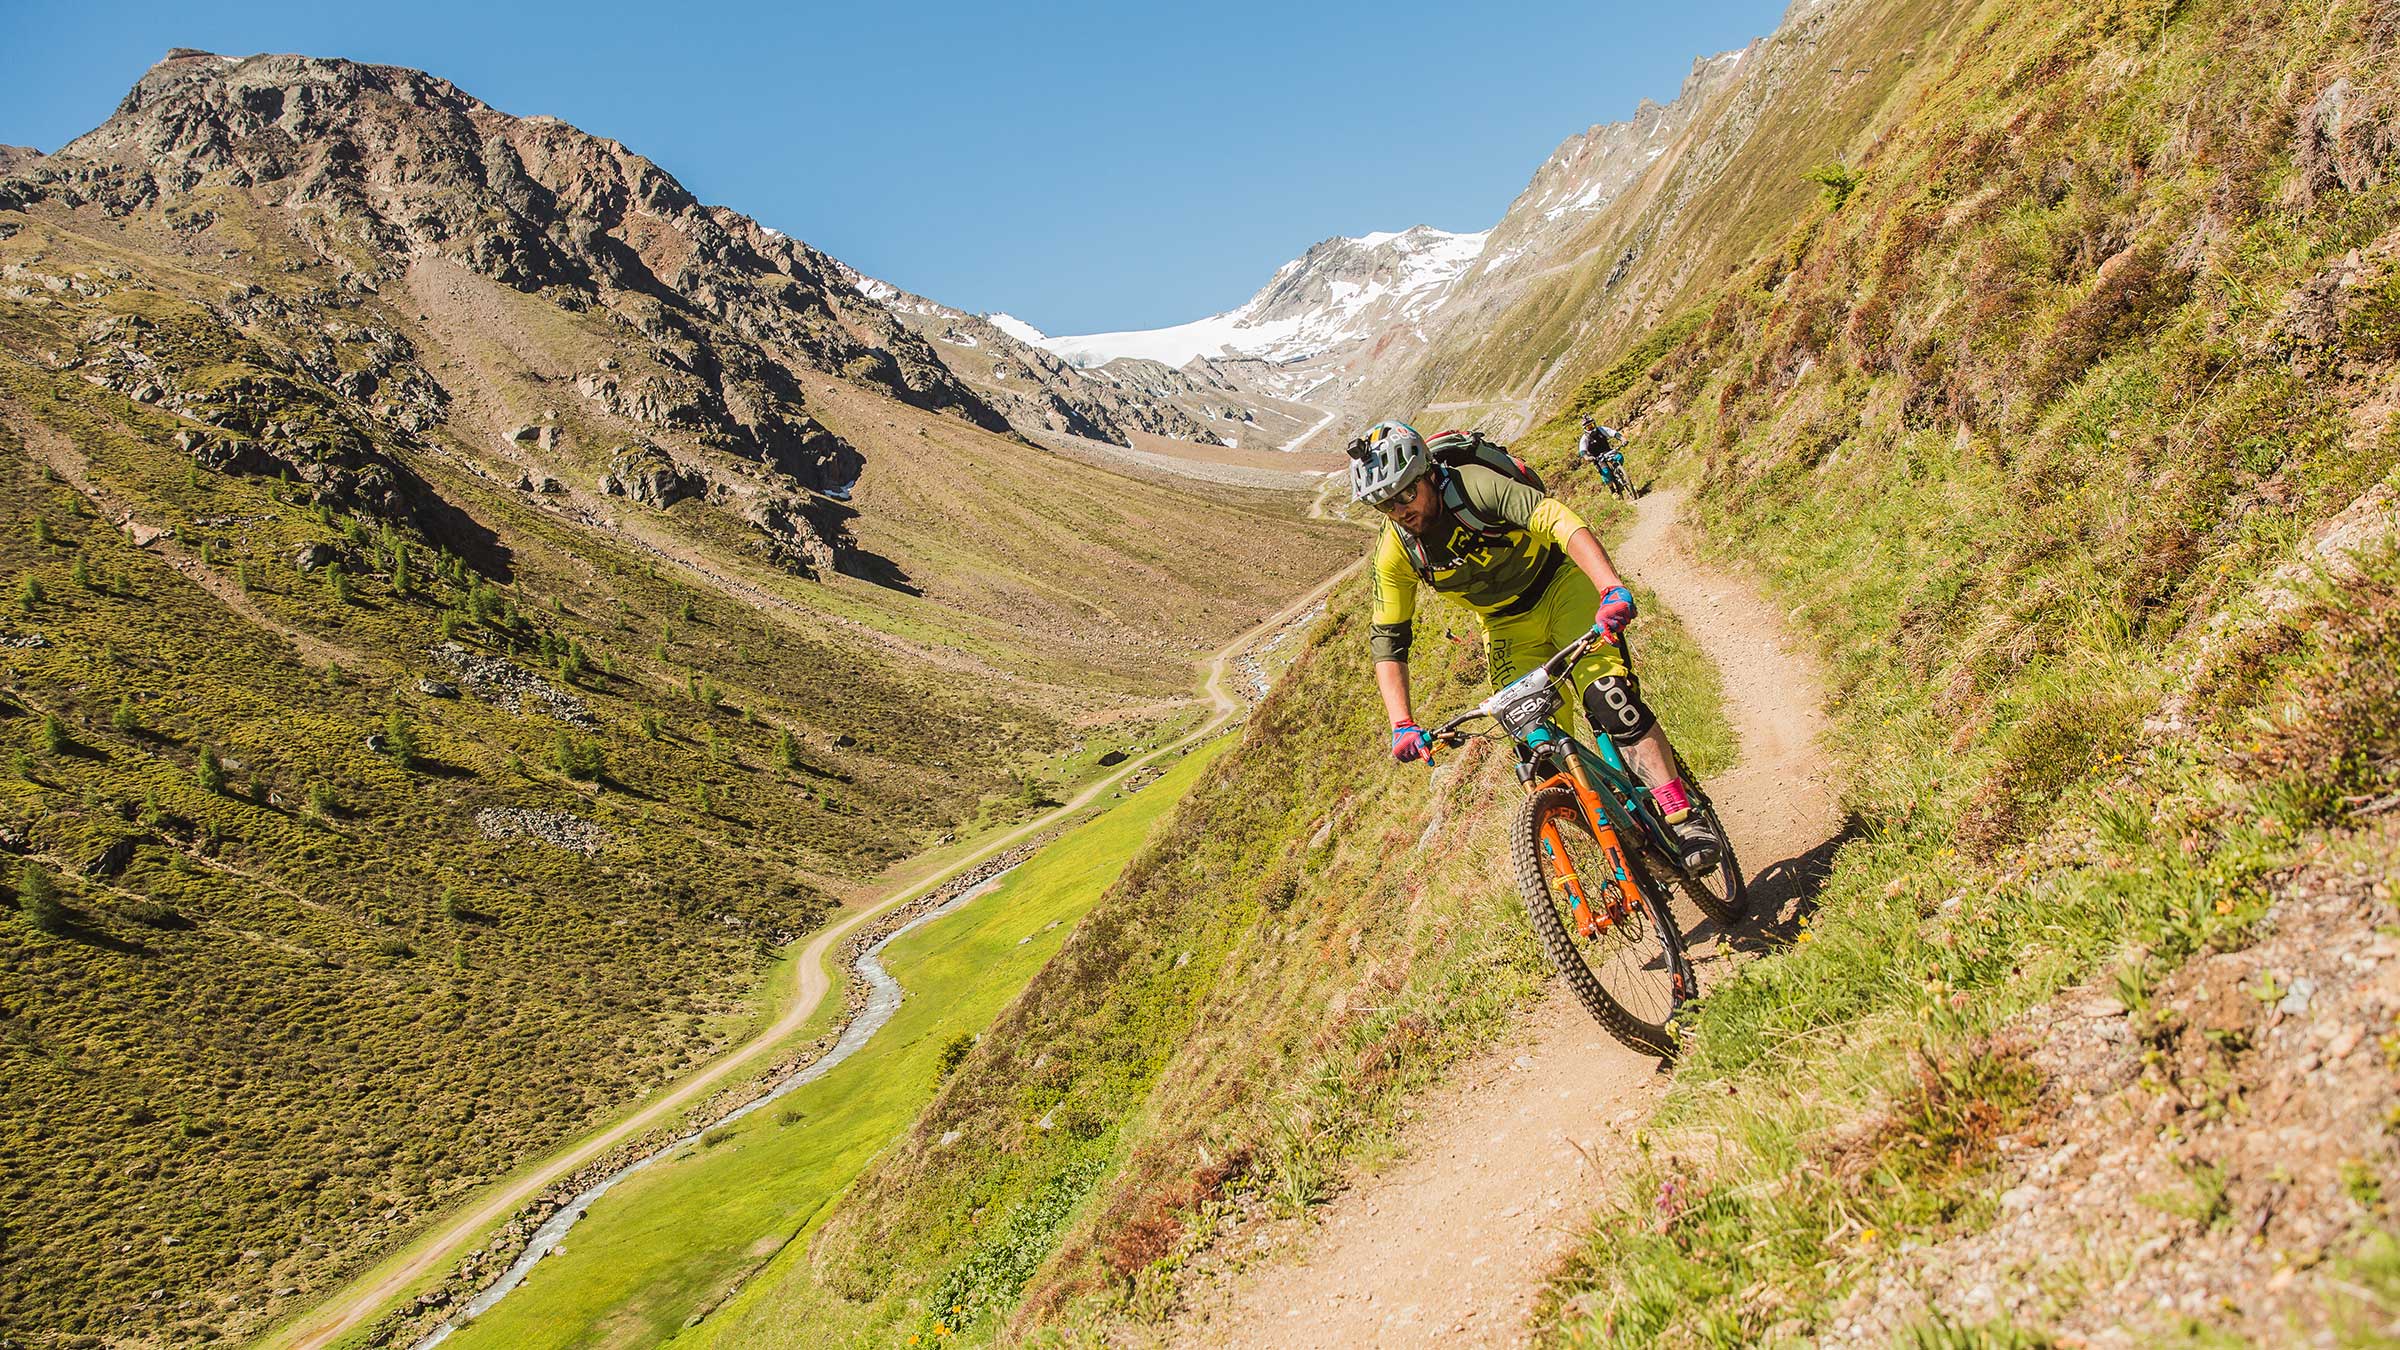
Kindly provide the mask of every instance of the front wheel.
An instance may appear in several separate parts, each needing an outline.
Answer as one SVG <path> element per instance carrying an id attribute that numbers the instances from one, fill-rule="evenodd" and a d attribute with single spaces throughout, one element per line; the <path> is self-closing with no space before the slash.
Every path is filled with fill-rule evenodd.
<path id="1" fill-rule="evenodd" d="M 1671 1021 L 1695 989 L 1678 931 L 1636 851 L 1604 844 L 1592 834 L 1574 790 L 1556 785 L 1529 796 L 1520 812 L 1511 842 L 1519 887 L 1533 924 L 1554 963 L 1589 1012 L 1626 1046 L 1662 1059 L 1672 1059 L 1676 1050 Z M 1618 879 L 1620 866 L 1632 893 Z"/>

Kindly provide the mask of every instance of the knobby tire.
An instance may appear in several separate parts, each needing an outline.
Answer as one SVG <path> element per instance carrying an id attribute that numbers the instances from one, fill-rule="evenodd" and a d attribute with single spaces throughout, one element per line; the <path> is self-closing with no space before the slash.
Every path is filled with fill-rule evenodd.
<path id="1" fill-rule="evenodd" d="M 1648 932 L 1634 946 L 1645 954 L 1655 951 L 1666 982 L 1666 1010 L 1653 1022 L 1631 1011 L 1603 985 L 1566 923 L 1563 900 L 1555 899 L 1542 859 L 1541 834 L 1543 822 L 1556 816 L 1563 838 L 1588 844 L 1595 860 L 1601 851 L 1584 818 L 1575 792 L 1557 785 L 1528 797 L 1519 814 L 1511 845 L 1519 888 L 1533 925 L 1555 965 L 1583 1005 L 1612 1035 L 1634 1050 L 1668 1061 L 1675 1057 L 1675 1037 L 1670 1024 L 1690 993 L 1691 976 L 1678 930 L 1640 857 L 1639 845 L 1627 847 L 1628 836 L 1620 832 L 1619 846 L 1629 879 L 1640 897 L 1633 919 L 1644 924 Z M 1588 886 L 1587 899 L 1600 888 Z"/>

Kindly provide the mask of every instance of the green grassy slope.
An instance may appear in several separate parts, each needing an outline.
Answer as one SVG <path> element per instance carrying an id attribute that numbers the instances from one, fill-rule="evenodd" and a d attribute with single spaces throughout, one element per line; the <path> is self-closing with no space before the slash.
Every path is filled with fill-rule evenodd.
<path id="1" fill-rule="evenodd" d="M 966 908 L 896 941 L 884 953 L 885 968 L 910 994 L 890 1023 L 866 1047 L 830 1074 L 620 1186 L 572 1231 L 564 1252 L 544 1261 L 528 1283 L 452 1340 L 461 1346 L 655 1345 L 670 1337 L 692 1314 L 709 1310 L 775 1253 L 813 1233 L 850 1182 L 944 1086 L 943 1061 L 953 1040 L 977 1036 L 1067 939 L 1072 927 L 1135 854 L 1154 825 L 1230 742 L 1221 738 L 1184 759 L 1152 785 L 1054 842 Z"/>
<path id="2" fill-rule="evenodd" d="M 743 1293 L 684 1338 L 709 1345 L 879 1344 L 954 1336 L 982 1342 L 1073 1317 L 1155 1310 L 1177 1255 L 1204 1236 L 1224 1186 L 1243 1185 L 1298 1206 L 1320 1195 L 1341 1169 L 1385 1140 L 1401 1095 L 1499 1026 L 1547 978 L 1507 873 L 1501 830 L 1520 793 L 1504 759 L 1479 745 L 1436 778 L 1390 764 L 1365 656 L 1364 592 L 1345 586 L 1236 750 L 1217 763 L 1019 1001 L 1000 1018 L 902 1143 L 865 1173 L 810 1243 L 787 1247 Z M 1705 768 L 1720 767 L 1728 748 L 1713 675 L 1667 615 L 1650 612 L 1642 644 L 1648 686 L 1673 695 L 1661 714 Z M 1443 626 L 1471 634 L 1471 618 L 1436 607 L 1422 618 L 1416 684 L 1428 718 L 1481 696 L 1480 647 L 1442 641 Z M 1621 508 L 1584 501 L 1596 521 L 1616 521 Z"/>
<path id="3" fill-rule="evenodd" d="M 384 258 L 325 256 L 302 227 L 216 182 L 211 214 L 44 204 L 0 214 L 0 582 L 6 589 L 0 833 L 17 912 L 0 930 L 1 1163 L 0 1330 L 171 1342 L 252 1331 L 406 1237 L 471 1189 L 602 1121 L 749 1032 L 784 944 L 892 864 L 951 835 L 1002 827 L 1110 749 L 1149 741 L 1192 693 L 1193 660 L 1321 576 L 1349 539 L 1272 497 L 1138 484 L 847 385 L 820 391 L 813 406 L 869 463 L 851 506 L 861 574 L 799 575 L 764 551 L 760 532 L 707 500 L 657 510 L 591 491 L 609 446 L 651 433 L 725 482 L 746 471 L 700 435 L 627 425 L 561 394 L 565 372 L 652 359 L 612 320 L 464 274 L 423 297 Z M 385 401 L 439 376 L 449 418 L 409 431 Z M 444 644 L 537 697 L 486 702 L 437 650 Z M 177 443 L 179 432 L 205 450 L 276 443 L 290 458 L 210 470 Z M 560 432 L 553 453 L 498 434 L 549 409 Z M 512 489 L 522 459 L 573 484 L 558 494 Z M 382 352 L 381 384 L 360 381 L 364 352 Z M 555 715 L 539 685 L 586 711 Z"/>
<path id="4" fill-rule="evenodd" d="M 2335 518 L 2376 540 L 2395 484 L 2393 305 L 2400 278 L 2400 78 L 2390 12 L 2371 5 L 1987 5 L 1956 40 L 1919 47 L 1926 87 L 1876 133 L 1853 194 L 1812 204 L 1675 340 L 1642 355 L 1637 378 L 1585 390 L 1585 401 L 1653 445 L 1687 445 L 1710 536 L 1762 565 L 1830 659 L 1864 837 L 1841 854 L 1809 937 L 1711 996 L 1658 1128 L 1679 1146 L 1634 1173 L 1555 1292 L 1553 1334 L 1570 1343 L 1696 1345 L 1807 1341 L 1889 1250 L 1990 1224 L 1992 1139 L 2027 1120 L 2040 1085 L 1993 1029 L 2066 984 L 2096 977 L 2130 1003 L 2189 958 L 2249 943 L 2283 869 L 2393 788 L 2391 543 L 2370 543 L 2364 570 L 2331 587 L 2290 578 Z M 2390 1220 L 2372 1207 L 2294 1264 L 2352 1261 Z M 2174 1332 L 2195 1339 L 2261 1333 L 2231 1301 Z M 2233 1179 L 2236 1212 L 2274 1205 L 2264 1176 Z M 2362 1178 L 2396 1175 L 2388 1145 L 2361 1154 Z"/>

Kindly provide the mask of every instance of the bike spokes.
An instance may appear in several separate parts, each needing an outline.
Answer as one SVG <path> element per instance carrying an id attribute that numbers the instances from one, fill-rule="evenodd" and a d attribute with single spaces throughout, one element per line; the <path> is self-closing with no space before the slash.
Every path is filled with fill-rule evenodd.
<path id="1" fill-rule="evenodd" d="M 1674 1050 L 1668 1023 L 1692 990 L 1677 931 L 1659 919 L 1662 912 L 1646 890 L 1646 876 L 1609 829 L 1595 836 L 1573 789 L 1561 784 L 1528 798 L 1519 846 L 1520 885 L 1536 926 L 1560 971 L 1593 1014 L 1627 1045 L 1664 1057 Z"/>

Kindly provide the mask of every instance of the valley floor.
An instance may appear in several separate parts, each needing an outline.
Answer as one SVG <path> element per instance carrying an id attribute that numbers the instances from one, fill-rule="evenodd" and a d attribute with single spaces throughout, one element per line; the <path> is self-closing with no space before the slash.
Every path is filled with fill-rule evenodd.
<path id="1" fill-rule="evenodd" d="M 453 1261 L 491 1235 L 495 1226 L 547 1189 L 643 1133 L 669 1123 L 747 1070 L 756 1072 L 771 1049 L 788 1042 L 816 1012 L 833 985 L 825 960 L 847 934 L 1021 841 L 1072 818 L 1147 767 L 1165 763 L 1204 744 L 1246 705 L 1228 685 L 1230 664 L 1319 603 L 1352 569 L 1347 567 L 1230 642 L 1204 664 L 1203 700 L 1212 709 L 1207 720 L 1192 732 L 1099 778 L 1056 809 L 980 845 L 926 877 L 911 862 L 895 866 L 883 894 L 856 904 L 845 917 L 814 934 L 798 955 L 798 976 L 778 1017 L 754 1038 L 695 1073 L 608 1128 L 527 1169 L 431 1235 L 418 1241 L 307 1316 L 292 1321 L 268 1345 L 305 1348 L 329 1346 L 448 1269 Z"/>
<path id="2" fill-rule="evenodd" d="M 1614 1042 L 1562 988 L 1531 1012 L 1520 1033 L 1487 1051 L 1422 1100 L 1400 1141 L 1404 1162 L 1356 1184 L 1307 1219 L 1254 1225 L 1223 1240 L 1218 1255 L 1230 1268 L 1170 1333 L 1174 1342 L 1232 1346 L 1519 1344 L 1531 1338 L 1529 1320 L 1552 1266 L 1573 1244 L 1592 1205 L 1610 1189 L 1612 1156 L 1627 1150 L 1669 1080 L 1652 1061 Z M 1747 581 L 1707 566 L 1684 544 L 1679 491 L 1659 490 L 1640 500 L 1635 528 L 1612 554 L 1628 574 L 1664 598 L 1721 673 L 1741 760 L 1710 784 L 1753 882 L 1750 933 L 1719 934 L 1703 922 L 1691 935 L 1713 948 L 1700 966 L 1704 983 L 1738 959 L 1749 934 L 1793 925 L 1804 911 L 1841 826 L 1832 769 L 1817 747 L 1825 727 L 1824 686 L 1815 661 L 1787 633 L 1780 613 Z"/>

